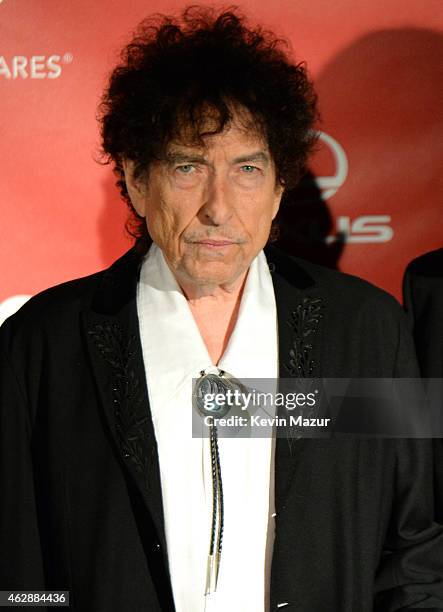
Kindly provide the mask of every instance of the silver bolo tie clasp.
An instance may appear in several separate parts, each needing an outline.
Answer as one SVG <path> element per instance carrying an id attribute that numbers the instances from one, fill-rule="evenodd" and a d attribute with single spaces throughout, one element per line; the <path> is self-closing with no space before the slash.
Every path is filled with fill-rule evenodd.
<path id="1" fill-rule="evenodd" d="M 210 416 L 216 419 L 224 418 L 232 407 L 241 407 L 241 401 L 238 400 L 246 390 L 245 386 L 237 379 L 225 371 L 220 369 L 217 373 L 211 372 L 206 374 L 204 370 L 200 372 L 200 377 L 195 383 L 193 390 L 193 405 L 202 416 Z M 212 398 L 216 398 L 224 397 L 226 401 L 222 401 L 218 402 L 213 400 L 209 406 L 206 400 L 208 397 Z M 238 399 L 233 405 L 233 398 Z"/>
<path id="2" fill-rule="evenodd" d="M 219 369 L 218 373 L 211 372 L 206 374 L 204 370 L 200 372 L 200 377 L 195 383 L 193 390 L 193 405 L 201 415 L 213 417 L 210 421 L 209 430 L 212 483 L 212 515 L 210 544 L 207 565 L 205 595 L 216 592 L 221 559 L 224 524 L 224 509 L 223 486 L 218 443 L 217 420 L 225 417 L 232 407 L 232 403 L 228 402 L 228 395 L 233 396 L 236 391 L 241 391 L 245 388 L 238 380 L 224 371 Z M 214 398 L 224 396 L 226 401 L 206 403 L 207 397 Z"/>

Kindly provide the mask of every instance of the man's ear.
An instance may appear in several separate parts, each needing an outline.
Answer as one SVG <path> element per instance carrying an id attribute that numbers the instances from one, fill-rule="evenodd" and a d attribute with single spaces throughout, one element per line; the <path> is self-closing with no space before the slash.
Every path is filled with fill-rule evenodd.
<path id="1" fill-rule="evenodd" d="M 283 184 L 279 183 L 278 182 L 275 189 L 275 193 L 273 207 L 272 219 L 274 219 L 275 218 L 277 214 L 279 209 L 282 196 L 285 188 Z"/>
<path id="2" fill-rule="evenodd" d="M 122 163 L 127 190 L 133 206 L 140 216 L 145 217 L 146 215 L 146 187 L 142 185 L 140 181 L 134 177 L 134 171 L 135 165 L 132 160 L 124 159 L 123 158 Z"/>

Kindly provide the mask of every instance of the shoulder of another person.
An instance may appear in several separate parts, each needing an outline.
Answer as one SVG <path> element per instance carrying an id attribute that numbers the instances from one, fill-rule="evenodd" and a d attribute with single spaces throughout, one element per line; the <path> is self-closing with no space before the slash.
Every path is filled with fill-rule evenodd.
<path id="1" fill-rule="evenodd" d="M 438 277 L 443 278 L 443 248 L 434 250 L 424 254 L 416 258 L 409 263 L 406 270 L 406 275 L 427 278 Z"/>

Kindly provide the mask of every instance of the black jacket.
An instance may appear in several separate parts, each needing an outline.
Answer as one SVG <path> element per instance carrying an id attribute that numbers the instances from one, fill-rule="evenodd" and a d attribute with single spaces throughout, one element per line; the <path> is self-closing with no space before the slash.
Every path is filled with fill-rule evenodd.
<path id="1" fill-rule="evenodd" d="M 404 276 L 403 289 L 404 303 L 408 316 L 413 335 L 420 368 L 423 377 L 441 379 L 432 383 L 435 393 L 443 398 L 443 248 L 425 254 L 413 260 L 408 266 Z M 435 440 L 435 454 L 436 512 L 438 521 L 443 522 L 443 439 Z"/>
<path id="2" fill-rule="evenodd" d="M 131 249 L 107 270 L 54 287 L 34 297 L 1 326 L 0 505 L 0 589 L 69 589 L 72 610 L 102 612 L 173 610 L 167 564 L 157 450 L 150 414 L 140 341 L 135 296 L 140 261 Z M 276 532 L 271 581 L 271 609 L 304 612 L 363 612 L 420 609 L 443 610 L 443 529 L 433 521 L 432 445 L 426 440 L 277 440 L 275 462 Z M 360 280 L 287 257 L 272 249 L 267 249 L 278 307 L 280 376 L 368 377 L 417 376 L 415 357 L 403 313 L 393 298 Z"/>
<path id="3" fill-rule="evenodd" d="M 403 287 L 404 293 L 404 301 L 413 329 L 419 363 L 423 376 L 443 378 L 443 248 L 423 255 L 412 261 L 408 266 L 405 274 Z"/>

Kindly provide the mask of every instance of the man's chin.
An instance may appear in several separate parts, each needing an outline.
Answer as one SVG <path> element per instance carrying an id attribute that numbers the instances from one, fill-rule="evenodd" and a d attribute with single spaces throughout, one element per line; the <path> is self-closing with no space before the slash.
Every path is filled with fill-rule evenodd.
<path id="1" fill-rule="evenodd" d="M 200 286 L 209 285 L 225 285 L 233 283 L 240 277 L 245 270 L 241 269 L 237 266 L 229 265 L 223 262 L 206 262 L 190 267 L 187 271 L 188 280 Z"/>

